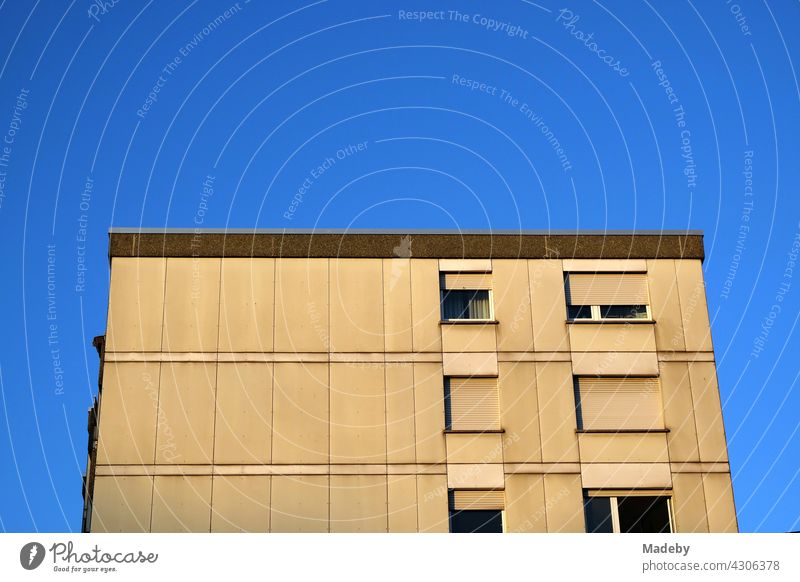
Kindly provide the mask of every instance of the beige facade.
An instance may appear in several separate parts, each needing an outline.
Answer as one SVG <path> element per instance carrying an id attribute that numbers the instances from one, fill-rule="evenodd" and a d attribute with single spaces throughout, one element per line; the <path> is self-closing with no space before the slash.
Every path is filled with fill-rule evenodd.
<path id="1" fill-rule="evenodd" d="M 412 235 L 411 256 L 397 258 L 393 249 L 404 236 L 386 234 L 388 246 L 372 245 L 365 234 L 336 234 L 341 244 L 314 249 L 290 238 L 282 247 L 270 236 L 250 233 L 247 251 L 228 253 L 218 234 L 177 234 L 165 245 L 163 234 L 112 233 L 109 308 L 102 362 L 99 413 L 87 478 L 85 529 L 89 531 L 294 532 L 448 532 L 452 490 L 503 491 L 503 532 L 584 532 L 586 494 L 668 496 L 672 532 L 735 532 L 737 527 L 701 265 L 703 241 L 659 248 L 633 236 L 625 249 L 600 250 L 589 235 L 579 234 L 540 241 L 545 235 L 516 235 L 525 245 L 468 249 L 442 234 Z M 656 429 L 585 430 L 580 427 L 576 403 L 576 377 L 658 378 L 661 425 Z M 565 276 L 569 273 L 646 273 L 648 317 L 630 321 L 568 319 Z M 448 431 L 446 389 L 449 377 L 495 379 L 500 430 Z M 490 283 L 491 319 L 442 321 L 442 273 L 484 273 Z M 678 239 L 699 235 L 659 235 Z"/>

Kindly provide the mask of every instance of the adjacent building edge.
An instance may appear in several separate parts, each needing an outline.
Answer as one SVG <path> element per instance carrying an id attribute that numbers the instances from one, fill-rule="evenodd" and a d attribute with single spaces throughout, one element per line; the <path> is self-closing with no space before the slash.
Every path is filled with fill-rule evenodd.
<path id="1" fill-rule="evenodd" d="M 92 345 L 97 351 L 100 362 L 98 374 L 98 396 L 94 398 L 92 404 L 87 413 L 87 431 L 88 435 L 86 471 L 82 483 L 82 495 L 84 502 L 83 507 L 81 532 L 90 532 L 91 524 L 92 502 L 94 491 L 95 470 L 97 458 L 99 403 L 102 392 L 104 361 L 105 335 L 93 337 Z"/>

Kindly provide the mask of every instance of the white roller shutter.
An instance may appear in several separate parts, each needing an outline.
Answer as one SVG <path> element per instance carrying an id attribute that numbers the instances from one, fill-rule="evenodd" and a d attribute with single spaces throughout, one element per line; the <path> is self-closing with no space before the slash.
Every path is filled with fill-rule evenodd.
<path id="1" fill-rule="evenodd" d="M 568 274 L 567 291 L 567 300 L 570 305 L 649 305 L 646 274 Z"/>
<path id="2" fill-rule="evenodd" d="M 469 430 L 480 431 L 500 429 L 498 392 L 496 378 L 449 378 L 450 429 L 454 430 Z"/>
<path id="3" fill-rule="evenodd" d="M 443 289 L 452 290 L 487 290 L 492 288 L 492 280 L 491 273 L 447 273 L 441 275 L 441 285 Z"/>
<path id="4" fill-rule="evenodd" d="M 453 490 L 452 502 L 454 510 L 504 510 L 504 491 L 500 490 Z"/>
<path id="5" fill-rule="evenodd" d="M 580 412 L 583 430 L 636 430 L 659 429 L 664 428 L 660 387 L 658 378 L 600 378 L 580 377 L 578 383 Z"/>

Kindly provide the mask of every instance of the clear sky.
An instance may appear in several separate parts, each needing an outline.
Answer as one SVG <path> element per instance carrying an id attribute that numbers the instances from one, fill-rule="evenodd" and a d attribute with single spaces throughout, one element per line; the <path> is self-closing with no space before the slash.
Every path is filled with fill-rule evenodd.
<path id="1" fill-rule="evenodd" d="M 76 531 L 81 521 L 81 477 L 86 461 L 86 412 L 97 389 L 98 361 L 91 338 L 104 333 L 108 284 L 107 231 L 110 226 L 280 228 L 702 229 L 705 233 L 707 290 L 740 527 L 744 531 L 800 530 L 800 407 L 799 372 L 800 238 L 800 91 L 795 67 L 800 61 L 800 4 L 793 1 L 670 0 L 441 2 L 331 1 L 231 2 L 38 1 L 4 0 L 0 4 L 0 226 L 3 271 L 0 367 L 0 531 Z"/>

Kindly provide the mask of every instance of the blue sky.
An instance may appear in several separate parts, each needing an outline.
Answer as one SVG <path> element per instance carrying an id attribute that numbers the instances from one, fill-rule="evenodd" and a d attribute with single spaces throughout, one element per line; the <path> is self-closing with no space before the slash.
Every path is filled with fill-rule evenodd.
<path id="1" fill-rule="evenodd" d="M 741 531 L 800 530 L 800 403 L 797 326 L 800 300 L 799 104 L 800 6 L 796 2 L 716 1 L 491 2 L 226 2 L 63 2 L 0 2 L 0 250 L 5 271 L 0 358 L 0 531 L 76 531 L 81 527 L 81 479 L 86 457 L 86 411 L 96 390 L 97 360 L 90 339 L 104 332 L 108 283 L 107 230 L 110 226 L 280 228 L 703 229 L 706 239 L 705 276 Z"/>

